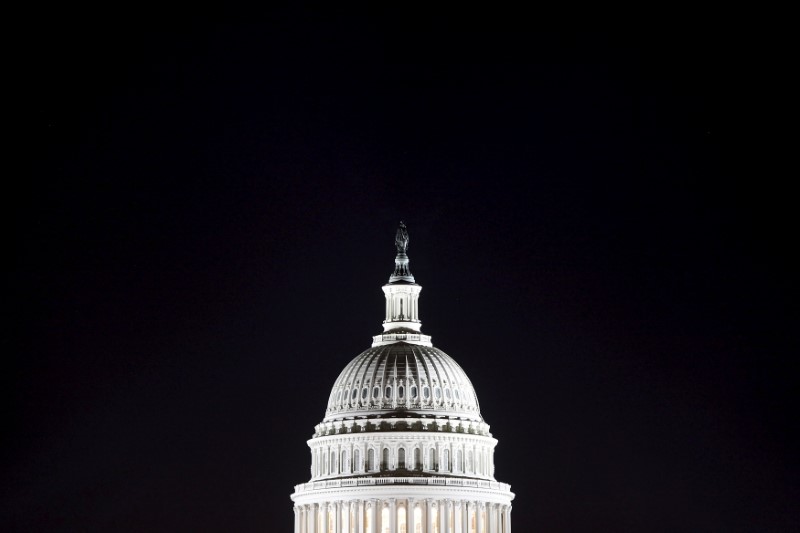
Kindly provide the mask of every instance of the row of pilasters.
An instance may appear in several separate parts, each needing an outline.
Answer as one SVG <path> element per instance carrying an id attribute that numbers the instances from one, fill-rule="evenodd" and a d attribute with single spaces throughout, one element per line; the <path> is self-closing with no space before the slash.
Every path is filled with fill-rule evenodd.
<path id="1" fill-rule="evenodd" d="M 371 499 L 328 502 L 295 506 L 295 533 L 417 533 L 416 526 L 419 518 L 420 533 L 510 533 L 510 505 L 462 500 L 442 499 L 403 499 L 392 498 L 385 500 Z M 397 518 L 400 510 L 404 511 L 404 521 Z M 387 523 L 382 523 L 387 513 L 388 518 Z M 348 517 L 343 519 L 343 513 Z"/>

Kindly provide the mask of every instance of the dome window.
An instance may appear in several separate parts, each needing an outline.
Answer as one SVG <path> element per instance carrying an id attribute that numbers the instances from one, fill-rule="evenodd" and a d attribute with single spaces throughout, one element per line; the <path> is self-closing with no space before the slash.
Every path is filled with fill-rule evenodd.
<path id="1" fill-rule="evenodd" d="M 454 394 L 456 401 L 460 401 L 460 396 L 459 391 L 460 390 L 456 389 L 454 390 Z"/>
<path id="2" fill-rule="evenodd" d="M 337 402 L 337 404 L 341 402 L 342 393 L 341 389 L 337 394 L 336 404 Z"/>
<path id="3" fill-rule="evenodd" d="M 362 400 L 366 400 L 368 396 L 368 391 L 367 387 L 364 387 L 362 390 L 361 398 Z"/>
<path id="4" fill-rule="evenodd" d="M 424 387 L 423 388 L 423 397 L 426 401 L 427 400 L 430 398 L 430 389 L 426 386 Z"/>
<path id="5" fill-rule="evenodd" d="M 385 390 L 385 395 L 387 399 L 391 399 L 392 397 L 392 388 L 391 386 L 387 386 Z"/>
<path id="6" fill-rule="evenodd" d="M 400 400 L 404 399 L 404 388 L 402 385 L 398 387 L 398 397 Z"/>
<path id="7" fill-rule="evenodd" d="M 437 385 L 434 390 L 434 395 L 436 400 L 440 400 L 441 398 L 441 390 Z"/>
<path id="8" fill-rule="evenodd" d="M 357 389 L 353 389 L 352 391 L 351 398 L 352 401 L 355 401 L 357 397 Z"/>
<path id="9" fill-rule="evenodd" d="M 445 391 L 445 396 L 448 401 L 450 401 L 452 396 L 451 391 L 449 388 L 446 388 Z"/>
<path id="10" fill-rule="evenodd" d="M 412 386 L 410 390 L 411 392 L 411 398 L 415 400 L 417 399 L 417 388 L 416 386 Z"/>
<path id="11" fill-rule="evenodd" d="M 378 399 L 380 394 L 380 388 L 377 386 L 376 385 L 373 389 L 373 393 L 372 395 L 373 399 Z"/>

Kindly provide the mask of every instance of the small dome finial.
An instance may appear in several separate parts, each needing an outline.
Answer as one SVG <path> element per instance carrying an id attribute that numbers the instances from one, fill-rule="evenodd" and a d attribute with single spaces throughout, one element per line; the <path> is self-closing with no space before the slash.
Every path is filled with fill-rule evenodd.
<path id="1" fill-rule="evenodd" d="M 387 284 L 382 287 L 386 300 L 386 317 L 383 323 L 384 332 L 373 337 L 373 347 L 393 344 L 401 342 L 431 347 L 431 337 L 421 333 L 421 325 L 418 301 L 422 287 L 417 285 L 409 267 L 409 259 L 407 253 L 409 238 L 406 226 L 403 221 L 400 221 L 395 237 L 397 252 L 395 259 L 395 268 Z"/>

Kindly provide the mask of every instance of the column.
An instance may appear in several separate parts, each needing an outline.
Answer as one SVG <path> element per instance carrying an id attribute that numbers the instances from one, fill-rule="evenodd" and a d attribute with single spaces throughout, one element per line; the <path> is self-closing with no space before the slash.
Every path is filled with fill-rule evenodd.
<path id="1" fill-rule="evenodd" d="M 433 533 L 434 529 L 433 526 L 432 499 L 426 499 L 426 533 Z"/>
<path id="2" fill-rule="evenodd" d="M 295 505 L 293 509 L 295 518 L 294 525 L 294 533 L 300 533 L 300 512 L 298 506 Z"/>
<path id="3" fill-rule="evenodd" d="M 506 522 L 505 529 L 504 533 L 511 533 L 511 520 L 510 516 L 511 510 L 511 505 L 507 505 L 505 509 L 506 517 Z"/>
<path id="4" fill-rule="evenodd" d="M 348 507 L 348 529 L 346 533 L 351 533 L 353 530 L 358 531 L 357 527 L 354 528 L 354 524 L 357 526 L 357 505 L 354 500 L 350 500 Z"/>
<path id="5" fill-rule="evenodd" d="M 440 500 L 439 507 L 439 515 L 440 529 L 440 533 L 449 533 L 449 517 L 448 500 Z"/>
<path id="6" fill-rule="evenodd" d="M 370 524 L 370 529 L 367 533 L 377 533 L 377 510 L 378 500 L 372 498 L 371 502 L 370 517 L 371 515 Z"/>
<path id="7" fill-rule="evenodd" d="M 309 527 L 309 533 L 318 533 L 317 524 L 319 512 L 318 514 L 318 504 L 311 504 L 310 509 L 310 513 L 311 517 Z"/>
<path id="8" fill-rule="evenodd" d="M 364 516 L 365 512 L 364 505 L 364 500 L 359 500 L 357 506 L 357 533 L 365 533 L 364 528 Z"/>
<path id="9" fill-rule="evenodd" d="M 397 507 L 395 498 L 390 498 L 389 501 L 390 523 L 390 533 L 397 533 Z"/>
<path id="10" fill-rule="evenodd" d="M 342 501 L 336 501 L 334 505 L 335 513 L 334 524 L 335 530 L 334 528 L 335 533 L 342 533 L 342 522 L 341 518 L 342 510 Z"/>
<path id="11" fill-rule="evenodd" d="M 476 507 L 475 511 L 476 519 L 476 533 L 485 533 L 484 529 L 484 525 L 482 519 L 482 509 L 483 507 L 481 502 L 476 502 Z"/>
<path id="12" fill-rule="evenodd" d="M 408 498 L 406 501 L 406 527 L 408 533 L 414 533 L 414 518 L 415 500 L 412 498 Z"/>

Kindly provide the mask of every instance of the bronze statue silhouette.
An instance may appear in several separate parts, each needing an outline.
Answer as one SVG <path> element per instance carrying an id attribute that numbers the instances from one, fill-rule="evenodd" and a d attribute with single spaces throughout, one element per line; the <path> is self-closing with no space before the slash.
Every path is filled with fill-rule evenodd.
<path id="1" fill-rule="evenodd" d="M 395 241 L 396 246 L 398 253 L 404 254 L 407 252 L 409 241 L 409 237 L 404 222 L 401 221 L 397 230 Z"/>

